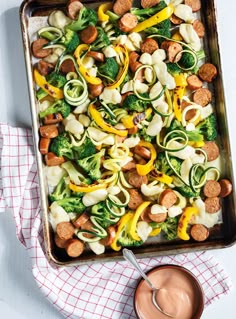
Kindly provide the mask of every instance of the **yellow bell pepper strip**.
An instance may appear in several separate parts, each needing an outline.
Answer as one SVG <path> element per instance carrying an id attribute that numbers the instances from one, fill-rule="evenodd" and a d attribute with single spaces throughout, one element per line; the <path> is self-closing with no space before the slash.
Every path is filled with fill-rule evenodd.
<path id="1" fill-rule="evenodd" d="M 181 101 L 185 93 L 186 85 L 187 87 L 187 82 L 184 74 L 182 73 L 174 77 L 176 85 L 176 88 L 174 89 L 173 106 L 175 116 L 178 121 L 181 122 L 182 116 Z"/>
<path id="2" fill-rule="evenodd" d="M 140 141 L 138 145 L 145 147 L 149 149 L 151 153 L 151 157 L 149 161 L 145 164 L 144 165 L 140 164 L 138 164 L 136 165 L 136 169 L 139 175 L 144 176 L 148 174 L 154 168 L 153 165 L 157 155 L 156 151 L 153 145 L 149 142 L 144 141 Z"/>
<path id="3" fill-rule="evenodd" d="M 130 232 L 129 232 L 131 236 L 134 240 L 140 241 L 141 240 L 139 236 L 137 234 L 136 229 L 137 227 L 137 223 L 142 213 L 151 203 L 150 201 L 146 201 L 139 205 L 139 206 L 136 210 L 131 222 L 130 228 Z"/>
<path id="4" fill-rule="evenodd" d="M 63 90 L 60 89 L 48 83 L 44 76 L 41 75 L 37 69 L 34 69 L 34 77 L 36 84 L 49 94 L 51 96 L 56 99 L 63 99 L 64 97 L 64 95 Z"/>
<path id="5" fill-rule="evenodd" d="M 76 192 L 85 193 L 93 192 L 93 191 L 106 188 L 108 186 L 104 183 L 100 184 L 82 185 L 77 185 L 71 182 L 70 181 L 69 187 L 72 191 Z"/>
<path id="6" fill-rule="evenodd" d="M 136 33 L 143 31 L 148 28 L 153 26 L 169 18 L 173 14 L 174 10 L 174 8 L 172 4 L 169 4 L 168 6 L 154 15 L 140 23 L 134 28 L 129 32 L 138 32 Z"/>
<path id="7" fill-rule="evenodd" d="M 119 87 L 123 82 L 128 71 L 129 65 L 129 55 L 127 50 L 126 47 L 120 44 L 114 48 L 115 50 L 118 54 L 123 53 L 124 55 L 124 63 L 123 68 L 120 69 L 117 77 L 116 81 L 112 83 L 107 85 L 107 88 L 111 89 L 115 89 Z"/>
<path id="8" fill-rule="evenodd" d="M 100 112 L 97 110 L 95 105 L 94 104 L 90 104 L 88 108 L 89 114 L 90 112 L 91 117 L 96 123 L 99 127 L 100 127 L 105 131 L 109 133 L 112 133 L 122 137 L 126 137 L 128 133 L 128 131 L 126 130 L 119 130 L 113 127 L 109 124 L 105 122 Z"/>
<path id="9" fill-rule="evenodd" d="M 89 46 L 86 44 L 80 44 L 76 49 L 74 53 L 74 55 L 77 61 L 78 67 L 79 65 L 79 70 L 82 75 L 86 81 L 86 82 L 91 84 L 98 85 L 102 83 L 102 81 L 100 78 L 92 76 L 88 73 L 87 69 L 83 66 L 81 58 L 82 53 L 89 50 Z"/>
<path id="10" fill-rule="evenodd" d="M 191 220 L 192 217 L 198 214 L 198 209 L 195 207 L 186 207 L 179 220 L 178 225 L 177 234 L 179 238 L 186 241 L 190 239 L 190 237 L 187 233 L 187 229 L 188 225 Z"/>
<path id="11" fill-rule="evenodd" d="M 161 228 L 157 228 L 153 229 L 149 235 L 149 237 L 154 237 L 160 234 L 161 230 Z"/>
<path id="12" fill-rule="evenodd" d="M 175 32 L 177 33 L 174 33 L 172 37 L 171 37 L 173 40 L 182 41 L 183 39 L 180 33 L 179 32 Z"/>
<path id="13" fill-rule="evenodd" d="M 129 212 L 124 215 L 123 215 L 118 223 L 118 228 L 114 239 L 111 245 L 111 248 L 116 251 L 119 251 L 121 248 L 121 246 L 119 246 L 118 247 L 117 242 L 119 238 L 121 233 L 126 225 L 130 222 L 134 215 L 132 212 Z"/>
<path id="14" fill-rule="evenodd" d="M 159 171 L 155 169 L 151 171 L 151 174 L 154 179 L 160 182 L 168 185 L 172 184 L 173 180 L 173 178 L 172 177 L 165 174 L 160 171 Z"/>
<path id="15" fill-rule="evenodd" d="M 152 112 L 152 108 L 148 108 L 145 112 L 137 113 L 135 113 L 131 115 L 124 116 L 121 120 L 122 124 L 128 129 L 130 129 L 134 127 L 143 120 L 144 120 L 150 116 Z"/>
<path id="16" fill-rule="evenodd" d="M 112 2 L 109 2 L 101 4 L 98 8 L 98 20 L 102 22 L 105 22 L 109 20 L 109 16 L 105 13 L 107 10 L 111 10 L 113 6 Z"/>

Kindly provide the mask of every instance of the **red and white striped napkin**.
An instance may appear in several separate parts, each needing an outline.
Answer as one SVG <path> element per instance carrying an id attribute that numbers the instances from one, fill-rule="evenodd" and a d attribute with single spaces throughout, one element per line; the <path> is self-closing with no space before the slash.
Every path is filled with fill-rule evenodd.
<path id="1" fill-rule="evenodd" d="M 6 124 L 0 124 L 0 211 L 5 211 L 7 207 L 13 212 L 16 228 L 16 234 L 18 238 L 28 251 L 32 262 L 32 272 L 41 291 L 50 301 L 66 318 L 101 319 L 136 318 L 133 308 L 133 293 L 139 279 L 138 273 L 126 261 L 112 262 L 56 269 L 50 266 L 45 256 L 43 244 L 42 224 L 39 201 L 39 188 L 37 176 L 37 169 L 34 157 L 34 150 L 31 130 L 11 127 Z M 164 263 L 177 264 L 186 267 L 196 275 L 202 285 L 205 295 L 205 307 L 230 291 L 232 284 L 221 265 L 207 252 L 199 252 L 155 258 L 147 258 L 139 260 L 143 269 L 147 271 L 153 267 Z"/>

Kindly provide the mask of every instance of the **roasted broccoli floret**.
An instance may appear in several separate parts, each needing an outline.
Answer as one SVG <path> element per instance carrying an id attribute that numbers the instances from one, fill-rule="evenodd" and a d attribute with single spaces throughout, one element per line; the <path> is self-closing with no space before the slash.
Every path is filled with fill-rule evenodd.
<path id="1" fill-rule="evenodd" d="M 97 27 L 98 35 L 95 41 L 91 44 L 90 48 L 94 51 L 100 50 L 107 46 L 111 43 L 107 35 L 104 30 L 100 27 Z"/>
<path id="2" fill-rule="evenodd" d="M 123 108 L 128 110 L 131 111 L 142 112 L 146 110 L 147 106 L 150 102 L 145 101 L 139 98 L 134 94 L 129 94 L 125 99 L 123 103 Z M 149 97 L 147 93 L 142 93 L 144 94 L 139 94 L 146 98 L 148 98 Z"/>
<path id="3" fill-rule="evenodd" d="M 130 222 L 126 223 L 123 228 L 119 234 L 119 236 L 117 240 L 117 242 L 120 246 L 125 247 L 137 247 L 143 244 L 143 240 L 138 241 L 138 240 L 133 239 L 129 232 L 130 232 Z"/>
<path id="4" fill-rule="evenodd" d="M 84 6 L 80 9 L 78 17 L 76 21 L 74 21 L 66 26 L 66 29 L 69 29 L 73 31 L 80 31 L 84 29 L 90 25 L 94 25 L 95 26 L 97 24 L 98 18 L 96 11 L 90 8 Z"/>
<path id="5" fill-rule="evenodd" d="M 73 159 L 74 155 L 73 154 L 72 145 L 70 141 L 70 139 L 67 133 L 65 132 L 63 132 L 53 139 L 50 145 L 50 151 L 54 153 L 58 156 L 64 156 L 70 159 Z"/>
<path id="6" fill-rule="evenodd" d="M 159 171 L 165 174 L 170 176 L 174 174 L 174 172 L 167 160 L 165 154 L 165 152 L 159 152 L 157 158 L 155 162 L 155 168 Z M 169 156 L 169 159 L 172 166 L 177 172 L 178 174 L 180 171 L 182 162 L 183 161 L 178 158 L 173 156 Z"/>
<path id="7" fill-rule="evenodd" d="M 148 34 L 156 34 L 160 36 L 156 39 L 157 41 L 159 45 L 166 39 L 163 37 L 167 37 L 170 38 L 171 36 L 171 23 L 169 19 L 167 19 L 162 22 L 152 27 L 145 29 L 144 32 Z"/>
<path id="8" fill-rule="evenodd" d="M 98 73 L 102 76 L 106 78 L 109 82 L 111 82 L 115 80 L 118 74 L 119 70 L 119 66 L 115 59 L 113 57 L 109 57 L 108 59 L 107 57 L 105 63 L 101 64 L 98 68 Z"/>
<path id="9" fill-rule="evenodd" d="M 79 146 L 72 146 L 72 147 L 74 154 L 74 159 L 78 160 L 81 159 L 85 158 L 92 155 L 96 153 L 96 148 L 95 146 L 90 139 L 86 137 L 83 144 Z"/>
<path id="10" fill-rule="evenodd" d="M 97 219 L 97 222 L 104 228 L 106 228 L 116 223 L 117 221 L 118 220 L 113 218 L 115 217 L 111 217 L 110 211 L 108 209 L 104 201 L 102 201 L 97 204 L 92 206 L 91 211 L 91 215 L 93 215 L 99 217 L 99 219 Z"/>
<path id="11" fill-rule="evenodd" d="M 175 76 L 181 73 L 182 72 L 184 71 L 175 63 L 168 63 L 166 64 L 167 66 L 167 71 L 173 76 Z"/>
<path id="12" fill-rule="evenodd" d="M 39 112 L 39 116 L 40 118 L 44 118 L 46 116 L 52 114 L 59 113 L 61 114 L 63 118 L 65 118 L 70 114 L 71 110 L 71 108 L 69 104 L 63 99 L 62 100 L 58 100 L 54 102 L 51 106 L 49 106 L 46 110 Z"/>
<path id="13" fill-rule="evenodd" d="M 63 176 L 60 180 L 53 192 L 50 194 L 49 195 L 49 199 L 51 202 L 60 200 L 71 196 L 71 190 L 69 189 L 69 185 L 67 184 L 65 180 L 65 176 Z"/>
<path id="14" fill-rule="evenodd" d="M 195 60 L 194 55 L 188 52 L 184 52 L 179 62 L 178 63 L 181 67 L 185 69 L 188 69 L 192 68 L 195 64 Z M 201 51 L 195 52 L 198 61 L 205 58 L 205 54 L 204 50 L 199 50 Z M 195 68 L 195 72 L 196 72 L 198 68 L 198 66 L 196 70 Z M 190 50 L 187 48 L 183 48 L 188 50 Z"/>
<path id="15" fill-rule="evenodd" d="M 157 5 L 149 8 L 139 9 L 141 8 L 131 8 L 131 10 L 130 10 L 132 14 L 136 15 L 139 21 L 143 21 L 153 15 L 165 8 L 168 5 L 164 2 L 166 1 L 160 1 Z"/>
<path id="16" fill-rule="evenodd" d="M 67 82 L 66 77 L 60 74 L 61 73 L 57 73 L 54 71 L 52 72 L 46 76 L 46 79 L 48 83 L 58 88 L 62 88 L 65 84 Z M 46 96 L 47 96 L 48 93 L 41 88 L 39 88 L 36 94 L 38 100 L 40 100 Z"/>
<path id="17" fill-rule="evenodd" d="M 164 237 L 168 240 L 173 240 L 177 238 L 178 219 L 177 217 L 171 218 L 173 217 L 167 217 L 167 218 L 164 222 L 160 223 L 152 222 L 150 224 L 151 227 L 156 228 L 161 228 L 162 232 L 164 233 Z"/>
<path id="18" fill-rule="evenodd" d="M 70 29 L 67 29 L 62 37 L 59 42 L 60 43 L 66 46 L 66 50 L 68 53 L 72 53 L 76 48 L 79 44 L 80 43 L 78 35 L 76 32 Z"/>
<path id="19" fill-rule="evenodd" d="M 97 180 L 101 178 L 101 159 L 104 155 L 105 154 L 105 150 L 103 148 L 101 151 L 95 154 L 77 161 L 76 162 L 93 180 Z"/>
<path id="20" fill-rule="evenodd" d="M 180 122 L 175 119 L 171 122 L 170 128 L 169 126 L 168 131 L 168 132 L 172 132 L 173 130 L 173 136 L 175 133 L 174 131 L 177 130 L 183 131 L 188 137 L 189 141 L 197 142 L 201 142 L 205 139 L 204 138 L 203 134 L 201 134 L 200 130 L 195 130 L 189 131 L 185 130 L 185 129 L 180 123 Z"/>
<path id="21" fill-rule="evenodd" d="M 85 176 L 73 165 L 71 161 L 68 161 L 61 164 L 61 167 L 65 169 L 69 175 L 70 181 L 77 185 L 84 184 L 91 184 L 91 179 Z"/>
<path id="22" fill-rule="evenodd" d="M 143 125 L 142 124 L 142 128 L 139 128 L 138 133 L 138 134 L 140 137 L 142 139 L 147 142 L 152 142 L 155 137 L 156 136 L 151 136 L 146 133 L 147 129 L 147 126 Z"/>
<path id="23" fill-rule="evenodd" d="M 183 196 L 187 198 L 198 197 L 200 196 L 200 189 L 199 189 L 195 191 L 193 191 L 191 187 L 184 184 L 181 186 L 179 186 L 174 189 L 176 190 Z"/>
<path id="24" fill-rule="evenodd" d="M 71 213 L 82 213 L 86 208 L 86 206 L 82 203 L 82 199 L 78 197 L 68 197 L 70 198 L 66 198 L 56 201 L 57 204 L 63 208 L 66 212 Z"/>
<path id="25" fill-rule="evenodd" d="M 211 114 L 211 115 L 201 122 L 196 126 L 196 131 L 203 135 L 206 140 L 211 141 L 215 140 L 217 136 L 217 125 L 216 118 L 214 114 Z"/>

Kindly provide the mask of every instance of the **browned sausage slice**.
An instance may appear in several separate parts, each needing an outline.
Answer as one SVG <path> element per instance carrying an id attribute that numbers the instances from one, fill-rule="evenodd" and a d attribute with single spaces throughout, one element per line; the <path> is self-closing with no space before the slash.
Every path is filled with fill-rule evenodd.
<path id="1" fill-rule="evenodd" d="M 103 92 L 104 86 L 102 83 L 100 84 L 89 84 L 88 86 L 89 92 L 93 97 L 97 97 Z"/>
<path id="2" fill-rule="evenodd" d="M 67 59 L 65 60 L 64 60 L 60 66 L 60 71 L 64 74 L 66 74 L 70 72 L 75 72 L 75 67 L 73 61 L 71 59 Z"/>
<path id="3" fill-rule="evenodd" d="M 212 198 L 210 197 L 215 197 L 219 196 L 220 192 L 221 192 L 221 188 L 220 183 L 214 180 L 208 180 L 204 186 L 203 191 L 204 195 L 207 197 Z"/>
<path id="4" fill-rule="evenodd" d="M 127 175 L 128 175 L 128 183 L 134 187 L 135 188 L 139 188 L 143 185 L 141 184 L 146 184 L 148 183 L 148 179 L 147 176 L 142 176 L 138 174 L 136 170 L 131 170 L 133 171 L 129 171 Z"/>
<path id="5" fill-rule="evenodd" d="M 188 76 L 186 80 L 188 84 L 188 88 L 191 90 L 195 90 L 199 89 L 203 86 L 203 82 L 201 81 L 197 75 L 193 74 L 189 76 Z"/>
<path id="6" fill-rule="evenodd" d="M 52 152 L 50 152 L 45 155 L 45 161 L 47 166 L 57 166 L 65 162 L 65 161 L 64 157 L 60 157 L 56 156 L 57 155 Z"/>
<path id="7" fill-rule="evenodd" d="M 78 257 L 83 253 L 84 249 L 84 243 L 81 241 L 77 239 L 70 239 L 68 242 L 66 249 L 67 255 L 73 258 Z"/>
<path id="8" fill-rule="evenodd" d="M 219 148 L 215 142 L 209 141 L 207 142 L 206 142 L 204 146 L 202 148 L 206 153 L 207 154 L 207 158 L 208 162 L 212 161 L 218 158 L 220 153 Z"/>
<path id="9" fill-rule="evenodd" d="M 58 129 L 56 125 L 44 125 L 40 127 L 39 130 L 41 137 L 52 138 L 56 138 L 54 137 L 58 136 Z"/>
<path id="10" fill-rule="evenodd" d="M 77 219 L 73 221 L 73 225 L 77 228 L 79 228 L 88 221 L 90 217 L 88 213 L 85 212 L 81 214 Z"/>
<path id="11" fill-rule="evenodd" d="M 131 9 L 132 5 L 132 0 L 116 0 L 113 6 L 113 9 L 114 13 L 115 13 L 120 16 L 124 15 L 127 12 Z"/>
<path id="12" fill-rule="evenodd" d="M 219 196 L 221 197 L 225 197 L 229 195 L 230 195 L 230 194 L 232 191 L 232 183 L 227 179 L 223 179 L 219 181 L 221 187 L 221 191 Z"/>
<path id="13" fill-rule="evenodd" d="M 210 198 L 206 198 L 205 201 L 205 208 L 206 212 L 210 213 L 211 214 L 215 213 L 219 211 L 221 207 L 221 205 L 219 197 L 214 197 Z"/>
<path id="14" fill-rule="evenodd" d="M 128 134 L 131 135 L 136 134 L 138 132 L 138 128 L 139 129 L 137 125 L 136 125 L 132 128 L 128 129 Z"/>
<path id="15" fill-rule="evenodd" d="M 165 221 L 167 217 L 167 212 L 163 213 L 159 213 L 155 214 L 149 213 L 149 215 L 148 215 L 151 220 L 157 223 L 160 223 Z"/>
<path id="16" fill-rule="evenodd" d="M 74 229 L 73 225 L 69 222 L 61 222 L 57 224 L 56 228 L 56 232 L 60 239 L 67 240 L 73 237 L 74 233 Z"/>
<path id="17" fill-rule="evenodd" d="M 86 55 L 90 57 L 93 57 L 96 61 L 101 62 L 103 62 L 105 58 L 104 54 L 102 52 L 92 51 L 88 51 Z"/>
<path id="18" fill-rule="evenodd" d="M 142 158 L 149 159 L 151 158 L 151 152 L 146 148 L 142 146 L 138 145 L 136 145 L 134 149 L 134 153 L 142 157 Z"/>
<path id="19" fill-rule="evenodd" d="M 188 121 L 192 119 L 196 114 L 196 110 L 194 109 L 190 109 L 192 110 L 187 111 L 185 115 L 186 122 L 187 121 Z M 191 105 L 192 104 L 184 100 L 182 100 L 181 104 L 181 108 L 183 111 L 186 107 Z"/>
<path id="20" fill-rule="evenodd" d="M 76 19 L 78 15 L 80 10 L 83 6 L 83 5 L 80 1 L 76 0 L 69 0 L 69 2 L 67 4 L 67 13 L 68 17 L 74 20 Z"/>
<path id="21" fill-rule="evenodd" d="M 132 51 L 129 56 L 129 66 L 132 72 L 135 72 L 136 71 L 138 67 L 137 68 L 137 63 L 139 63 L 139 66 L 143 65 L 139 62 L 138 61 L 140 57 L 140 56 L 136 51 Z"/>
<path id="22" fill-rule="evenodd" d="M 39 148 L 40 153 L 44 155 L 48 153 L 49 150 L 50 140 L 51 139 L 47 138 L 42 137 L 41 139 L 40 137 Z"/>
<path id="23" fill-rule="evenodd" d="M 100 240 L 100 243 L 105 246 L 110 246 L 112 243 L 116 235 L 116 230 L 114 226 L 110 226 L 106 229 L 108 234 L 107 237 L 104 238 Z"/>
<path id="24" fill-rule="evenodd" d="M 122 171 L 128 171 L 132 170 L 136 168 L 136 162 L 133 160 L 130 161 L 126 164 L 123 166 L 122 167 Z"/>
<path id="25" fill-rule="evenodd" d="M 216 66 L 210 63 L 204 63 L 199 69 L 198 74 L 200 78 L 204 81 L 209 82 L 209 83 L 213 81 L 213 80 L 217 75 L 217 71 Z"/>
<path id="26" fill-rule="evenodd" d="M 209 236 L 209 232 L 208 228 L 201 224 L 196 224 L 192 226 L 190 232 L 192 238 L 197 241 L 201 242 L 206 240 Z"/>
<path id="27" fill-rule="evenodd" d="M 181 44 L 173 41 L 169 41 L 165 40 L 167 41 L 163 41 L 161 45 L 161 48 L 165 50 L 167 55 L 168 61 L 172 63 L 176 63 L 181 59 L 182 55 L 182 53 L 181 53 L 183 49 Z"/>
<path id="28" fill-rule="evenodd" d="M 135 210 L 143 203 L 143 199 L 140 193 L 135 189 L 129 189 L 130 199 L 128 205 L 129 208 L 133 210 Z"/>
<path id="29" fill-rule="evenodd" d="M 158 49 L 158 44 L 154 39 L 150 38 L 146 38 L 141 44 L 141 47 L 140 48 L 142 53 L 147 53 L 151 54 Z"/>
<path id="30" fill-rule="evenodd" d="M 193 26 L 193 27 L 199 37 L 199 38 L 203 38 L 205 34 L 205 28 L 203 24 L 200 20 L 196 19 L 195 21 L 194 19 Z"/>
<path id="31" fill-rule="evenodd" d="M 85 230 L 85 231 L 87 230 L 92 232 L 94 231 L 93 228 L 94 225 L 93 224 L 90 220 L 89 218 L 89 220 L 85 222 L 85 223 L 81 225 L 81 230 Z M 95 235 L 87 233 L 82 234 L 85 236 L 83 237 L 91 238 L 95 237 L 93 236 Z"/>
<path id="32" fill-rule="evenodd" d="M 198 90 L 193 93 L 193 100 L 195 103 L 200 105 L 204 107 L 210 103 L 212 99 L 212 95 L 210 90 L 206 88 L 199 88 Z"/>
<path id="33" fill-rule="evenodd" d="M 152 7 L 156 5 L 161 1 L 159 0 L 141 0 L 141 6 L 144 8 L 148 8 Z"/>
<path id="34" fill-rule="evenodd" d="M 185 4 L 191 7 L 193 12 L 196 12 L 200 10 L 201 8 L 201 0 L 185 0 Z"/>
<path id="35" fill-rule="evenodd" d="M 59 122 L 63 121 L 63 118 L 61 114 L 59 113 L 53 113 L 55 114 L 50 114 L 44 117 L 43 120 L 44 124 L 46 125 L 59 123 Z"/>
<path id="36" fill-rule="evenodd" d="M 169 208 L 173 206 L 176 202 L 177 201 L 177 197 L 173 190 L 169 189 L 167 189 L 163 191 L 160 195 L 159 201 L 160 205 L 165 206 L 167 208 Z"/>
<path id="37" fill-rule="evenodd" d="M 45 39 L 41 38 L 39 38 L 33 42 L 31 46 L 34 57 L 42 59 L 42 58 L 46 57 L 53 52 L 51 48 L 43 48 L 44 45 L 48 44 L 49 41 Z"/>
<path id="38" fill-rule="evenodd" d="M 170 18 L 170 20 L 174 25 L 178 25 L 182 23 L 184 21 L 182 19 L 178 17 L 174 14 L 172 14 Z"/>
<path id="39" fill-rule="evenodd" d="M 81 41 L 86 44 L 90 44 L 94 42 L 96 39 L 98 35 L 98 32 L 95 26 L 92 25 L 88 26 L 88 27 L 81 31 L 80 36 Z"/>
<path id="40" fill-rule="evenodd" d="M 137 26 L 138 22 L 138 20 L 136 16 L 134 14 L 130 13 L 125 13 L 120 19 L 118 22 L 118 26 L 120 30 L 124 32 L 128 32 L 132 30 L 133 28 Z"/>
<path id="41" fill-rule="evenodd" d="M 67 246 L 68 241 L 66 240 L 61 239 L 56 233 L 54 239 L 54 240 L 57 247 L 62 248 L 66 248 Z"/>
<path id="42" fill-rule="evenodd" d="M 140 216 L 140 218 L 141 220 L 146 222 L 148 223 L 152 221 L 149 217 L 150 211 L 151 211 L 151 207 L 150 206 L 145 209 L 143 211 Z"/>
<path id="43" fill-rule="evenodd" d="M 41 75 L 45 76 L 51 73 L 54 69 L 54 65 L 50 63 L 43 60 L 40 60 L 38 63 L 37 67 Z"/>

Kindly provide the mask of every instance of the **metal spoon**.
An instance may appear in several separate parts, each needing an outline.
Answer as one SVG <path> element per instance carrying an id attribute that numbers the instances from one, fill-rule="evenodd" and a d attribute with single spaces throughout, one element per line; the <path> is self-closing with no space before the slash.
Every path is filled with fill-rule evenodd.
<path id="1" fill-rule="evenodd" d="M 140 274 L 144 280 L 145 280 L 152 290 L 152 299 L 153 303 L 158 310 L 165 315 L 172 318 L 174 318 L 176 317 L 172 315 L 168 313 L 167 313 L 161 309 L 156 300 L 156 295 L 161 288 L 157 288 L 154 286 L 146 275 L 141 268 L 135 256 L 132 251 L 125 248 L 123 250 L 123 257 L 134 266 L 134 267 Z"/>

